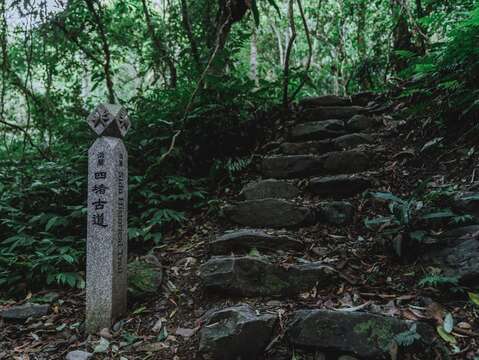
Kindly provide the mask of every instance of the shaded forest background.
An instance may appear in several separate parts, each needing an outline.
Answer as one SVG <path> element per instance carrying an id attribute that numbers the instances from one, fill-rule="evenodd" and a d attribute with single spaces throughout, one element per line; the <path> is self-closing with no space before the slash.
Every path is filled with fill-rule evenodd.
<path id="1" fill-rule="evenodd" d="M 134 0 L 12 1 L 0 0 L 0 288 L 6 289 L 53 284 L 84 287 L 84 277 L 87 150 L 93 138 L 84 119 L 99 102 L 117 102 L 129 109 L 133 125 L 127 141 L 130 157 L 130 204 L 129 237 L 133 252 L 149 252 L 180 224 L 186 221 L 189 213 L 201 210 L 218 211 L 214 194 L 250 164 L 256 145 L 276 129 L 268 127 L 276 116 L 286 116 L 297 98 L 323 94 L 348 95 L 365 91 L 383 92 L 419 104 L 413 108 L 418 118 L 438 129 L 475 129 L 479 103 L 479 3 L 472 0 L 187 0 Z"/>

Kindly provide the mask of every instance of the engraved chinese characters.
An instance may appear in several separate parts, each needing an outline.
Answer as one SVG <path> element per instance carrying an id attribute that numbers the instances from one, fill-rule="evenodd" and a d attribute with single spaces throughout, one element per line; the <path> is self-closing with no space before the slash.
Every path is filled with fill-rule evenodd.
<path id="1" fill-rule="evenodd" d="M 100 105 L 88 119 L 89 125 L 100 135 L 109 134 L 109 136 L 100 136 L 89 150 L 88 211 L 87 246 L 87 262 L 86 291 L 87 295 L 86 328 L 87 333 L 95 333 L 104 328 L 110 328 L 113 323 L 126 314 L 127 300 L 127 231 L 128 173 L 127 152 L 122 140 L 116 137 L 110 136 L 116 134 L 122 135 L 126 133 L 130 125 L 125 111 L 117 106 L 107 105 Z M 106 114 L 102 113 L 103 120 L 98 120 L 97 129 L 95 130 L 96 117 L 100 108 L 100 113 L 109 109 L 114 109 L 113 113 Z M 124 132 L 119 129 L 125 125 Z"/>

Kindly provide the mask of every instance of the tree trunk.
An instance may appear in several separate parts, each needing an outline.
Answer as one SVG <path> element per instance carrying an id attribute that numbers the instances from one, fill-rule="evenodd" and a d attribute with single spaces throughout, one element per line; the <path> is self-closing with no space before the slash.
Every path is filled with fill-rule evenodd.
<path id="1" fill-rule="evenodd" d="M 254 27 L 253 32 L 251 39 L 250 63 L 250 77 L 255 83 L 257 87 L 259 84 L 258 73 L 257 52 L 257 38 L 256 27 L 255 29 Z"/>

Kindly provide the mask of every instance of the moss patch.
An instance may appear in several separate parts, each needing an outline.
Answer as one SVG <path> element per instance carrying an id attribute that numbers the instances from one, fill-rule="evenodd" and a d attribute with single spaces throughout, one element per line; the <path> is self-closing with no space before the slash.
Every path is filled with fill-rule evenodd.
<path id="1" fill-rule="evenodd" d="M 356 334 L 365 335 L 367 336 L 367 340 L 369 344 L 376 346 L 384 350 L 388 349 L 390 343 L 394 336 L 393 330 L 390 324 L 384 321 L 368 320 L 369 321 L 362 322 L 358 324 L 354 327 L 354 331 Z"/>

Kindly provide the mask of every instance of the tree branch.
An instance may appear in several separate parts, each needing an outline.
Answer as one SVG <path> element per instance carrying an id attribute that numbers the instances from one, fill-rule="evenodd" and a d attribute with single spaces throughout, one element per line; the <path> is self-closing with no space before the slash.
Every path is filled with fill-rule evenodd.
<path id="1" fill-rule="evenodd" d="M 152 40 L 156 50 L 159 56 L 164 59 L 169 69 L 170 73 L 170 88 L 176 88 L 177 80 L 177 73 L 174 62 L 173 62 L 160 38 L 155 31 L 152 21 L 151 16 L 146 3 L 146 0 L 142 0 L 143 10 L 144 14 L 149 34 Z"/>
<path id="2" fill-rule="evenodd" d="M 308 59 L 306 67 L 304 76 L 300 84 L 296 90 L 293 93 L 288 101 L 290 102 L 294 100 L 294 99 L 305 84 L 307 79 L 309 70 L 311 66 L 311 64 L 313 49 L 312 45 L 310 32 L 308 27 L 307 22 L 303 8 L 301 2 L 301 0 L 297 0 L 298 7 L 300 11 L 301 16 L 307 39 L 308 47 L 309 51 L 308 55 Z"/>
<path id="3" fill-rule="evenodd" d="M 290 69 L 289 67 L 290 63 L 290 59 L 293 45 L 297 35 L 296 30 L 294 19 L 294 0 L 289 1 L 288 11 L 289 23 L 290 21 L 291 36 L 289 40 L 285 57 L 284 70 L 283 95 L 283 105 L 286 110 L 289 104 L 289 98 L 288 93 L 289 81 Z"/>
<path id="4" fill-rule="evenodd" d="M 187 4 L 186 0 L 181 0 L 182 23 L 190 43 L 191 51 L 193 58 L 198 69 L 201 67 L 201 63 L 197 45 L 196 40 L 193 33 L 191 23 L 189 17 L 189 13 Z"/>
<path id="5" fill-rule="evenodd" d="M 105 59 L 103 65 L 106 83 L 108 94 L 108 99 L 111 104 L 115 103 L 116 99 L 111 72 L 111 54 L 109 46 L 106 35 L 106 32 L 102 21 L 100 16 L 95 9 L 96 0 L 85 0 L 89 11 L 92 16 L 95 23 L 98 29 L 98 34 L 99 34 Z"/>

